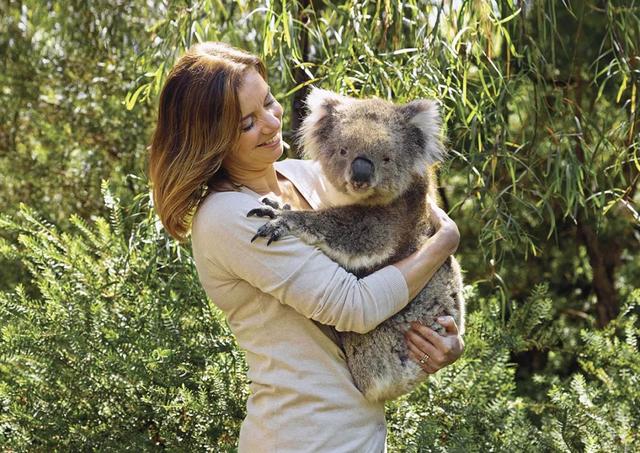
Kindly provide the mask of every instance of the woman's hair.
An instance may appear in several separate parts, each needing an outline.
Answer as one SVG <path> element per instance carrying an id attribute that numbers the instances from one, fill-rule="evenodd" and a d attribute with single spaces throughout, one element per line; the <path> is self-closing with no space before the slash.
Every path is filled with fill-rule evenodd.
<path id="1" fill-rule="evenodd" d="M 152 185 L 154 207 L 168 233 L 178 240 L 184 240 L 189 232 L 191 218 L 207 187 L 211 190 L 217 188 L 226 176 L 221 164 L 236 144 L 240 134 L 241 112 L 237 93 L 247 71 L 254 69 L 266 80 L 266 68 L 258 57 L 223 43 L 205 42 L 191 47 L 176 63 L 170 72 L 160 95 L 157 123 L 150 147 L 149 174 Z"/>

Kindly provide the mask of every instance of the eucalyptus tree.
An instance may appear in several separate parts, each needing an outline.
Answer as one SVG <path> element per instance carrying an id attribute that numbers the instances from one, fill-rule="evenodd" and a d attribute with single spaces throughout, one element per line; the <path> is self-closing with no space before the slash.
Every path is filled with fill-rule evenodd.
<path id="1" fill-rule="evenodd" d="M 293 157 L 298 152 L 292 139 L 301 114 L 304 91 L 312 84 L 357 96 L 378 96 L 400 102 L 429 96 L 441 104 L 451 156 L 439 170 L 441 200 L 461 229 L 463 240 L 458 255 L 467 274 L 469 310 L 466 355 L 409 397 L 387 404 L 391 449 L 401 451 L 631 451 L 640 448 L 640 407 L 638 350 L 640 291 L 638 192 L 638 97 L 640 8 L 637 1 L 469 0 L 343 1 L 298 0 L 221 2 L 217 0 L 58 1 L 4 0 L 0 20 L 0 173 L 0 250 L 1 268 L 0 320 L 0 446 L 14 450 L 46 449 L 233 450 L 247 392 L 241 353 L 199 284 L 187 249 L 169 239 L 160 229 L 146 195 L 145 156 L 159 88 L 177 55 L 197 41 L 222 40 L 259 54 L 267 61 L 273 91 L 286 108 L 285 126 Z M 100 180 L 108 177 L 127 209 Z"/>
<path id="2" fill-rule="evenodd" d="M 147 29 L 162 11 L 148 7 L 147 2 L 2 0 L 0 47 L 0 167 L 3 177 L 0 183 L 0 209 L 5 213 L 16 212 L 19 201 L 35 207 L 53 221 L 64 222 L 73 211 L 86 217 L 101 209 L 100 181 L 107 178 L 120 181 L 133 192 L 141 190 L 142 185 L 135 179 L 124 180 L 129 173 L 142 174 L 151 118 L 151 108 L 141 105 L 138 112 L 129 112 L 124 105 L 125 94 L 136 86 L 136 69 L 137 54 L 146 43 Z"/>
<path id="3" fill-rule="evenodd" d="M 462 255 L 472 281 L 477 282 L 486 294 L 499 291 L 506 320 L 509 299 L 524 300 L 536 283 L 547 281 L 557 301 L 558 314 L 577 324 L 586 319 L 602 327 L 618 313 L 620 301 L 629 291 L 627 282 L 640 281 L 639 267 L 634 259 L 639 249 L 638 183 L 640 167 L 638 155 L 638 91 L 640 10 L 638 3 L 607 0 L 572 2 L 500 0 L 492 2 L 476 0 L 446 1 L 296 1 L 266 2 L 240 1 L 224 8 L 214 1 L 202 0 L 185 9 L 182 3 L 168 2 L 168 15 L 155 30 L 159 43 L 144 50 L 149 62 L 159 58 L 170 62 L 177 52 L 198 40 L 221 39 L 260 53 L 269 63 L 272 83 L 280 100 L 291 107 L 285 117 L 291 138 L 302 113 L 300 99 L 310 83 L 356 96 L 379 96 L 400 102 L 424 96 L 441 101 L 452 158 L 441 168 L 441 198 L 463 230 Z M 147 65 L 151 77 L 138 89 L 153 98 L 167 67 Z"/>

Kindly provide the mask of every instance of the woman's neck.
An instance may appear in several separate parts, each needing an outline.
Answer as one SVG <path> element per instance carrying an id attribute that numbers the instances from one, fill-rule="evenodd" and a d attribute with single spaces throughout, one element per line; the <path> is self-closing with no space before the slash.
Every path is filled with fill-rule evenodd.
<path id="1" fill-rule="evenodd" d="M 257 169 L 235 168 L 232 166 L 225 166 L 226 171 L 229 178 L 233 183 L 242 185 L 261 195 L 272 193 L 276 195 L 281 195 L 281 188 L 279 184 L 275 168 L 272 164 L 262 169 Z"/>

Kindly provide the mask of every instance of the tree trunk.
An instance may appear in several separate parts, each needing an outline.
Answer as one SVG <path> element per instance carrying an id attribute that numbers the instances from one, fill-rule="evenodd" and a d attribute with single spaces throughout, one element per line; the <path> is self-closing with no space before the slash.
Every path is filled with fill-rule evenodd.
<path id="1" fill-rule="evenodd" d="M 614 246 L 611 247 L 607 246 L 607 251 L 604 251 L 600 241 L 593 228 L 581 216 L 578 219 L 578 238 L 585 246 L 588 254 L 593 276 L 592 283 L 597 299 L 596 308 L 597 324 L 600 328 L 604 327 L 619 314 L 618 296 L 614 284 L 614 267 L 617 260 L 616 257 L 620 252 L 618 247 Z"/>
<path id="2" fill-rule="evenodd" d="M 292 114 L 291 129 L 292 135 L 294 138 L 304 118 L 304 101 L 309 91 L 310 87 L 307 86 L 295 92 L 293 97 L 292 106 Z M 303 61 L 308 61 L 309 53 L 309 33 L 307 27 L 301 27 L 299 44 Z M 299 67 L 294 70 L 294 77 L 296 85 L 300 85 L 310 79 L 302 68 Z M 311 0 L 301 0 L 300 5 L 301 11 L 299 19 L 302 24 L 306 23 L 309 19 L 305 10 L 311 5 Z M 294 140 L 290 140 L 291 148 L 288 153 L 289 157 L 301 158 L 297 144 Z"/>

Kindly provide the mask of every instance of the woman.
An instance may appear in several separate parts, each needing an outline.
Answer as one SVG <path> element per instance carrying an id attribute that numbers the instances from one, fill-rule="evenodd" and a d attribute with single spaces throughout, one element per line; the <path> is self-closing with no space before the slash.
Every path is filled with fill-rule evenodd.
<path id="1" fill-rule="evenodd" d="M 283 152 L 281 134 L 282 108 L 269 91 L 265 67 L 257 57 L 221 43 L 202 43 L 189 50 L 174 66 L 161 93 L 157 126 L 151 147 L 150 168 L 155 207 L 169 234 L 182 241 L 191 229 L 193 253 L 199 277 L 209 297 L 223 311 L 240 346 L 246 351 L 251 392 L 239 440 L 239 451 L 282 451 L 377 452 L 385 450 L 384 404 L 366 402 L 354 385 L 334 331 L 366 332 L 403 308 L 423 287 L 446 258 L 455 251 L 459 240 L 457 228 L 444 212 L 431 203 L 434 218 L 439 219 L 439 229 L 420 250 L 407 258 L 359 280 L 315 248 L 290 235 L 268 246 L 265 241 L 249 242 L 264 220 L 246 215 L 265 196 L 291 205 L 293 209 L 316 209 L 323 205 L 323 193 L 311 162 L 294 160 L 277 161 Z M 417 324 L 406 334 L 412 358 L 430 375 L 458 358 L 464 346 L 452 317 L 441 320 L 448 333 L 445 337 Z"/>

